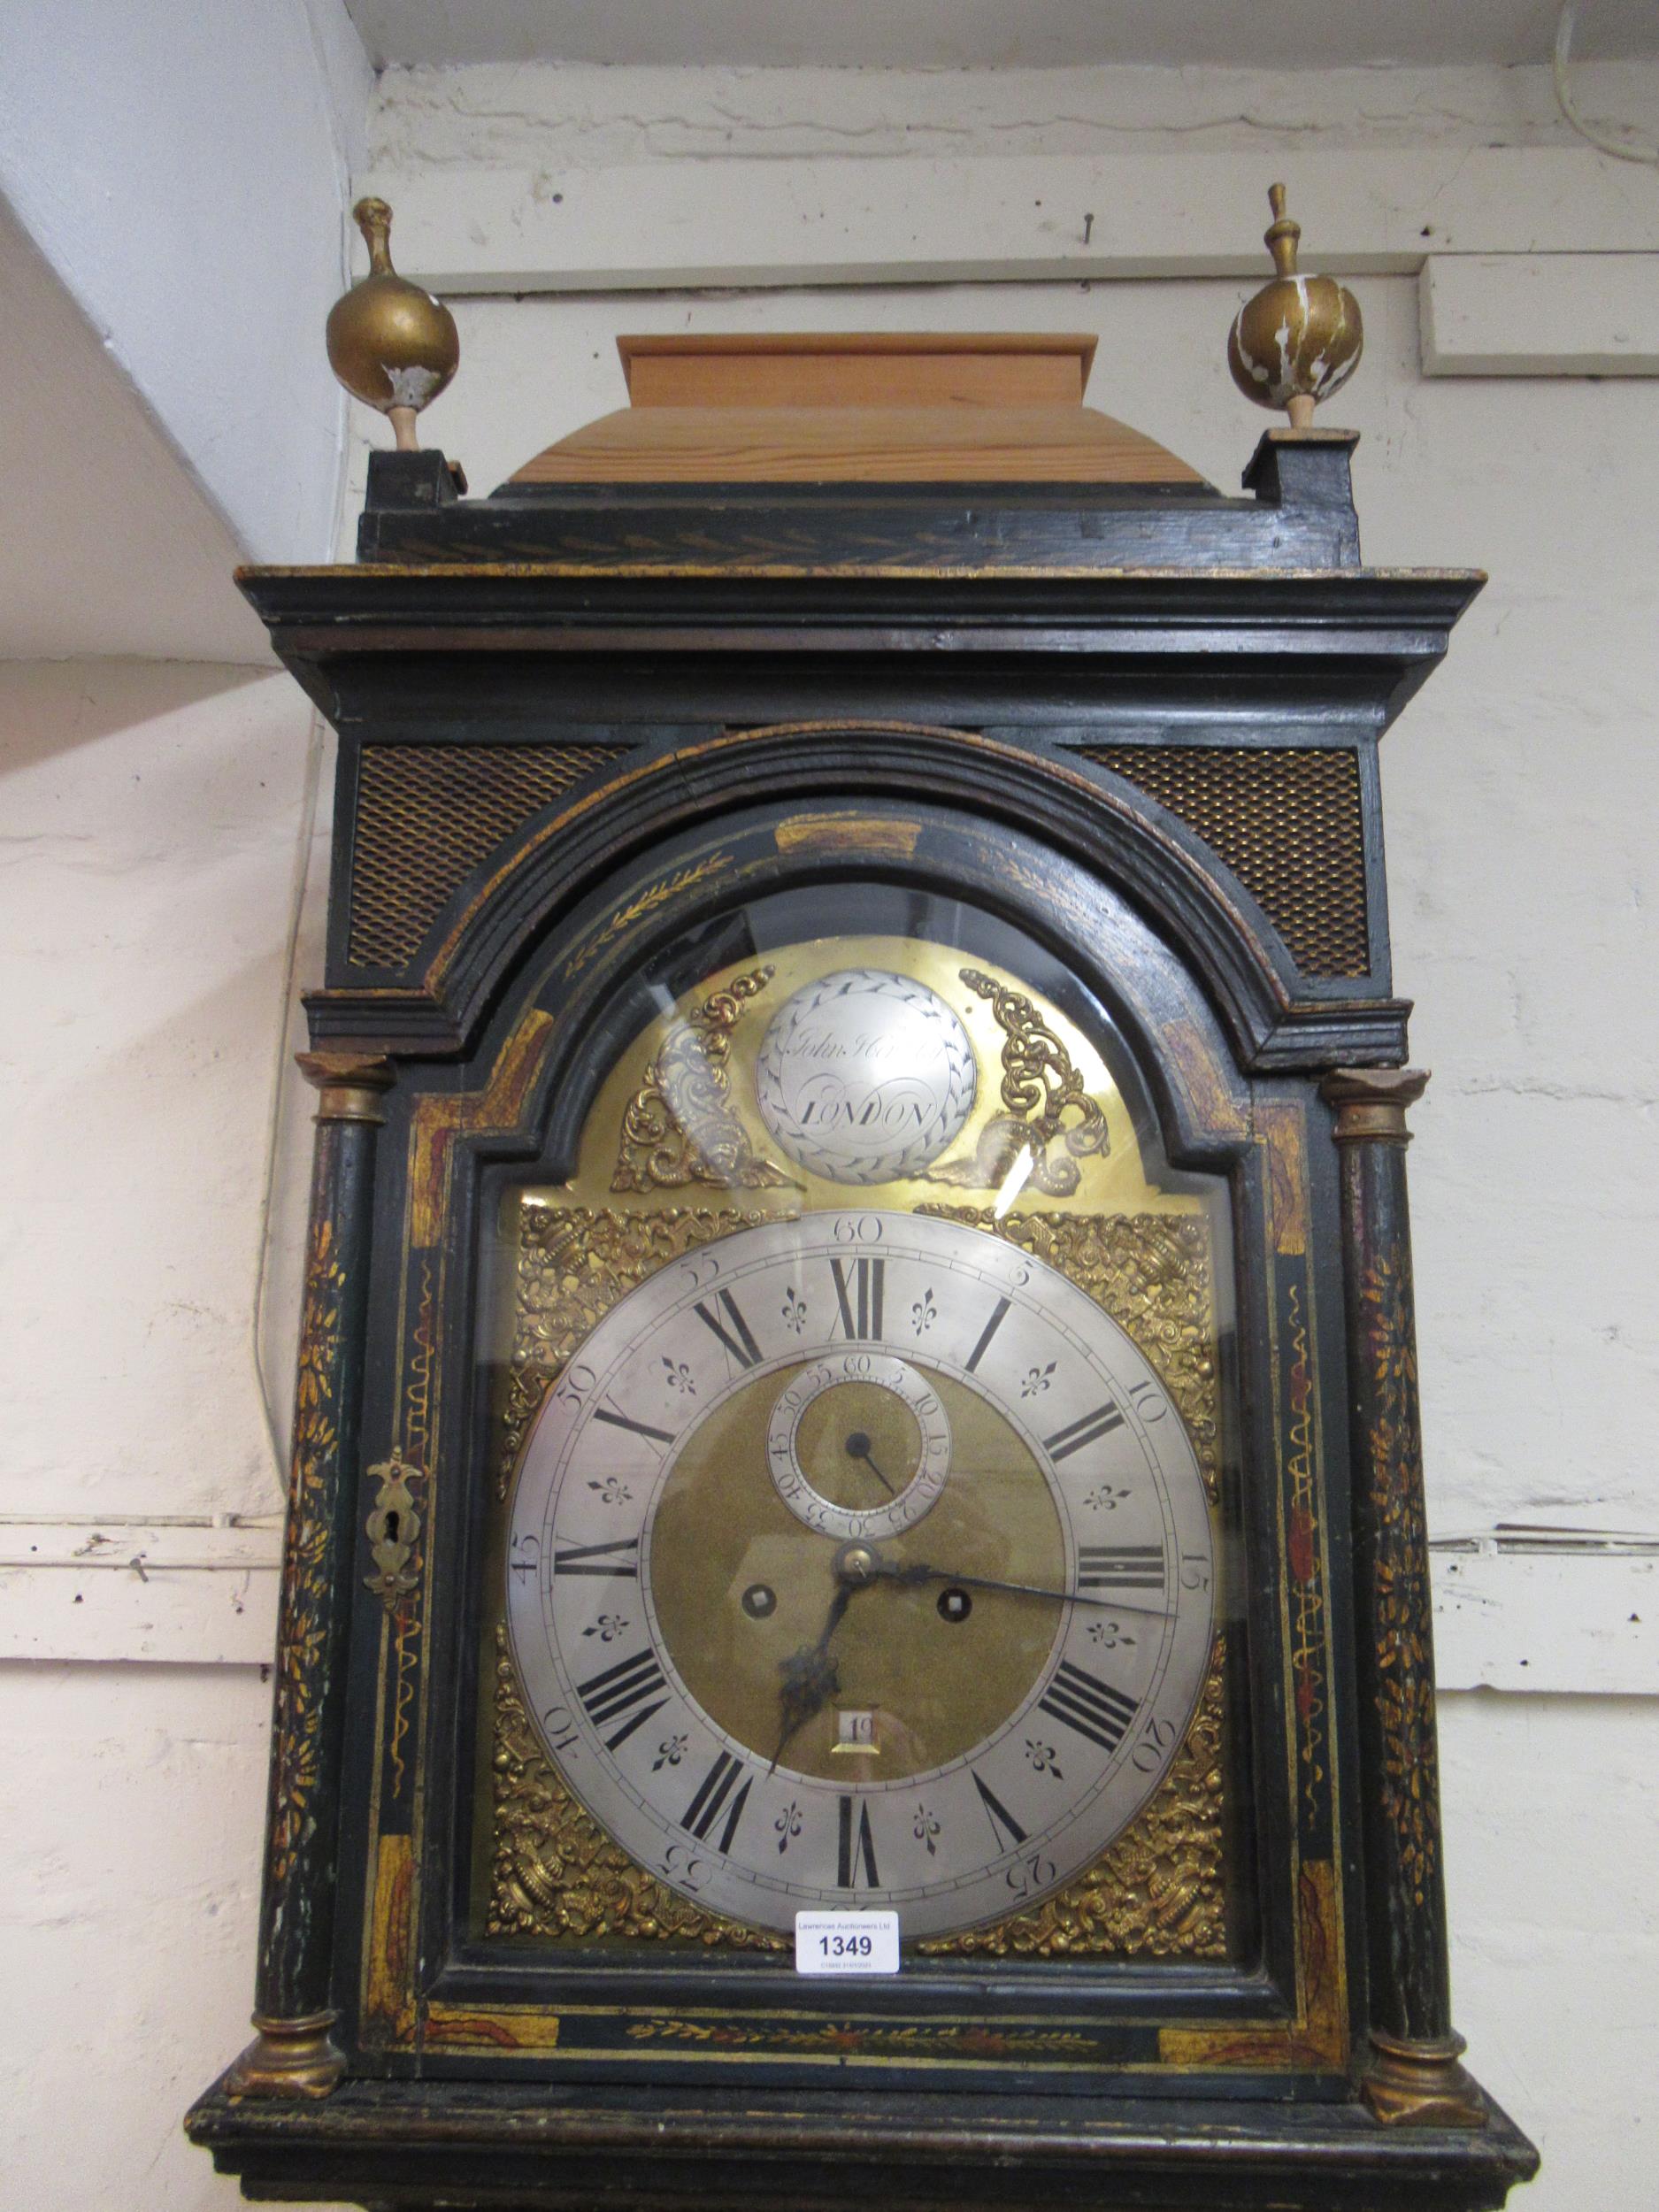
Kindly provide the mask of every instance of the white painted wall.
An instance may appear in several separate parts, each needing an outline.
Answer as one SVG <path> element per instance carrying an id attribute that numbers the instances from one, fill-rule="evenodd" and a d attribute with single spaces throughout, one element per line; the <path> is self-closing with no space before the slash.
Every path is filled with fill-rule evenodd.
<path id="1" fill-rule="evenodd" d="M 1659 1689 L 1652 1426 L 1659 1319 L 1654 1286 L 1659 766 L 1650 725 L 1659 680 L 1659 391 L 1651 380 L 1424 379 L 1413 273 L 1363 280 L 1369 353 L 1340 411 L 1363 432 L 1356 479 L 1368 558 L 1486 565 L 1494 580 L 1384 752 L 1400 987 L 1417 997 L 1417 1057 L 1436 1070 L 1412 1156 L 1432 1504 L 1440 1570 L 1448 1836 L 1460 2018 L 1478 2070 L 1544 2144 L 1532 2212 L 1647 2212 L 1644 2111 L 1658 2071 Z M 177 2114 L 242 2039 L 250 1976 L 264 1760 L 274 1485 L 249 1347 L 265 1127 L 310 718 L 287 680 L 219 668 L 86 663 L 0 668 L 0 923 L 12 956 L 0 1159 L 1 1513 L 35 1520 L 1 1528 L 0 1575 L 0 1830 L 15 1839 L 0 1916 L 0 1985 L 37 2000 L 0 2008 L 0 2208 L 187 2212 L 237 2200 L 176 2134 Z M 936 191 L 939 153 L 973 162 L 1142 150 L 1189 200 L 1188 227 L 1255 236 L 1264 216 L 1241 198 L 1210 206 L 1197 152 L 1244 158 L 1257 184 L 1347 148 L 1384 162 L 1391 205 L 1406 206 L 1435 163 L 1502 145 L 1563 154 L 1536 72 L 1042 73 L 878 80 L 852 73 L 482 71 L 390 76 L 371 121 L 369 173 L 396 204 L 442 204 L 487 256 L 509 179 L 634 168 L 639 232 L 649 238 L 710 162 L 736 164 L 759 202 L 775 156 L 826 160 L 852 190 L 861 149 L 910 165 L 886 219 L 894 266 L 903 264 L 906 204 Z M 425 420 L 482 490 L 553 437 L 621 402 L 618 328 L 1094 327 L 1102 339 L 1093 396 L 1231 486 L 1263 423 L 1227 381 L 1222 346 L 1240 284 L 1228 278 L 594 297 L 558 291 L 461 302 L 462 374 Z M 1655 180 L 1632 169 L 1591 195 L 1659 251 Z M 278 1199 L 284 1254 L 302 1198 L 305 1098 L 290 1091 Z M 1659 105 L 1638 72 L 1587 78 L 1584 104 L 1636 121 Z M 296 419 L 322 422 L 315 317 L 292 329 Z M 283 1367 L 294 1298 L 282 1276 L 270 1302 L 267 1358 Z M 66 1563 L 95 1532 L 147 1569 Z M 1540 170 L 1521 165 L 1539 227 L 1564 220 Z M 1511 1522 L 1580 1532 L 1519 1554 Z M 256 453 L 249 496 L 281 494 Z M 315 897 L 299 971 L 317 975 Z M 1296 207 L 1317 260 L 1318 201 Z"/>
<path id="2" fill-rule="evenodd" d="M 231 580 L 239 548 L 222 515 L 180 465 L 174 448 L 51 268 L 0 196 L 0 483 L 4 485 L 9 527 L 0 534 L 0 658 L 142 656 L 275 666 L 265 632 Z"/>
<path id="3" fill-rule="evenodd" d="M 326 558 L 334 534 L 343 400 L 330 377 L 317 334 L 342 283 L 351 171 L 358 165 L 371 72 L 340 0 L 149 0 L 136 8 L 127 0 L 12 0 L 0 13 L 0 189 L 250 557 L 276 562 Z"/>

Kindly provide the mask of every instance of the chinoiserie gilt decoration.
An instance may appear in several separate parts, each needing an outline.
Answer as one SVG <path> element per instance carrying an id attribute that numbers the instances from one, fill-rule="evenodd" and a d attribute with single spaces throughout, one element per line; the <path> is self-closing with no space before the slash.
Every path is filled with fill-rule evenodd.
<path id="1" fill-rule="evenodd" d="M 1297 262 L 1301 227 L 1286 214 L 1286 187 L 1275 182 L 1268 194 L 1274 219 L 1263 237 L 1276 267 L 1276 276 L 1240 309 L 1230 331 L 1228 365 L 1237 388 L 1260 406 L 1284 409 L 1294 429 L 1305 430 L 1312 425 L 1315 408 L 1346 384 L 1360 359 L 1363 342 L 1361 311 L 1353 294 L 1332 278 L 1301 274 Z"/>
<path id="2" fill-rule="evenodd" d="M 1415 1075 L 1388 949 L 1377 741 L 1441 656 L 1478 574 L 1362 567 L 1347 432 L 1306 428 L 1358 357 L 1359 311 L 1338 286 L 1303 277 L 1276 185 L 1273 283 L 1239 317 L 1231 360 L 1253 398 L 1289 410 L 1227 498 L 1155 442 L 1084 404 L 1091 334 L 662 335 L 619 341 L 629 404 L 536 454 L 488 498 L 414 438 L 415 412 L 454 372 L 453 322 L 390 267 L 384 206 L 360 206 L 373 268 L 330 319 L 330 357 L 349 389 L 393 416 L 399 450 L 372 453 L 356 565 L 244 572 L 278 650 L 340 730 L 334 895 L 303 1071 L 318 1095 L 251 2042 L 190 2112 L 189 2132 L 259 2199 L 568 2212 L 603 2199 L 937 2212 L 1041 2201 L 1191 2212 L 1490 2212 L 1537 2157 L 1463 2066 L 1449 1987 L 1405 1144 Z M 898 1971 L 871 1973 L 875 1913 L 896 1920 Z"/>
<path id="3" fill-rule="evenodd" d="M 396 274 L 390 256 L 391 207 L 383 200 L 365 196 L 352 210 L 370 252 L 370 271 L 336 302 L 326 321 L 326 354 L 336 378 L 354 397 L 389 417 L 399 451 L 417 451 L 416 417 L 447 388 L 459 363 L 459 337 L 451 311 L 419 286 Z"/>

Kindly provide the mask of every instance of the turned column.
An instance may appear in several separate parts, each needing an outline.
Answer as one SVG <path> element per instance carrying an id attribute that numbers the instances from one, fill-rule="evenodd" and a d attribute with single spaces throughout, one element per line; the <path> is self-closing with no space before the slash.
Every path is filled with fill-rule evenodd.
<path id="1" fill-rule="evenodd" d="M 1486 2116 L 1479 2093 L 1458 2062 L 1463 2041 L 1451 2029 L 1432 1632 L 1406 1167 L 1406 1109 L 1422 1096 L 1428 1075 L 1407 1069 L 1338 1070 L 1323 1081 L 1340 1157 L 1351 1449 L 1356 1662 L 1372 2062 L 1362 2092 L 1379 2121 L 1423 2125 L 1483 2125 Z"/>
<path id="2" fill-rule="evenodd" d="M 336 2016 L 330 2001 L 346 1668 L 357 1531 L 358 1437 L 375 1148 L 383 1094 L 395 1078 L 389 1061 L 332 1049 L 299 1055 L 299 1066 L 319 1092 L 275 1672 L 274 1714 L 253 2024 L 257 2038 L 234 2065 L 227 2084 L 232 2096 L 326 2096 L 345 2066 L 329 2032 Z"/>

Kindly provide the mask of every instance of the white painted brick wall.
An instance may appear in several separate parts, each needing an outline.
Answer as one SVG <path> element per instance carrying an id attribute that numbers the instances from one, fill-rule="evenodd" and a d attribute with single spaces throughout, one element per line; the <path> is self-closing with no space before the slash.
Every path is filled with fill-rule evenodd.
<path id="1" fill-rule="evenodd" d="M 1659 1962 L 1659 1701 L 1595 1692 L 1655 1688 L 1652 1554 L 1497 1551 L 1501 1522 L 1654 1534 L 1659 930 L 1659 392 L 1651 381 L 1425 381 L 1418 370 L 1416 280 L 1404 275 L 1361 280 L 1369 354 L 1338 411 L 1363 432 L 1356 477 L 1366 556 L 1375 563 L 1485 565 L 1494 580 L 1383 752 L 1399 987 L 1418 999 L 1415 1057 L 1435 1070 L 1412 1159 L 1432 1510 L 1437 1534 L 1472 1544 L 1439 1555 L 1448 1678 L 1578 1694 L 1448 1694 L 1441 1706 L 1458 2015 L 1477 2069 L 1546 2149 L 1532 2212 L 1647 2212 L 1653 2188 L 1643 2131 L 1659 2060 L 1652 1999 Z M 0 1240 L 0 1514 L 82 1527 L 170 1560 L 242 1557 L 274 1495 L 248 1344 L 265 1114 L 309 717 L 287 681 L 153 665 L 0 668 L 0 911 L 9 953 Z M 166 1566 L 142 1584 L 114 1570 L 0 1567 L 0 1650 L 41 1655 L 0 1666 L 0 1827 L 10 1845 L 0 1946 L 0 2057 L 7 2148 L 0 2203 L 39 2212 L 196 2212 L 239 2200 L 177 2133 L 178 2113 L 241 2040 L 250 1988 L 269 1690 L 245 1660 L 268 1632 L 271 1577 Z M 498 171 L 658 164 L 661 199 L 638 208 L 646 234 L 693 163 L 796 157 L 930 159 L 1114 154 L 1258 157 L 1261 185 L 1286 173 L 1317 266 L 1320 209 L 1294 198 L 1298 160 L 1355 149 L 1388 158 L 1395 192 L 1409 195 L 1426 150 L 1565 144 L 1541 72 L 1042 73 L 964 75 L 517 70 L 392 75 L 370 123 L 377 181 L 441 180 L 457 208 L 484 207 Z M 1233 393 L 1222 352 L 1240 283 L 1202 280 L 463 302 L 461 378 L 426 422 L 484 490 L 549 439 L 621 402 L 618 329 L 1088 326 L 1102 340 L 1092 395 L 1232 488 L 1263 420 Z M 286 1369 L 308 1102 L 288 1096 L 266 1363 Z M 1659 72 L 1626 65 L 1585 73 L 1582 104 L 1635 122 L 1659 112 Z M 1619 203 L 1659 250 L 1659 179 L 1626 171 Z M 1229 204 L 1205 218 L 1254 242 L 1263 211 Z M 8 1561 L 35 1539 L 17 1522 L 0 1530 Z M 314 897 L 300 971 L 318 973 Z"/>

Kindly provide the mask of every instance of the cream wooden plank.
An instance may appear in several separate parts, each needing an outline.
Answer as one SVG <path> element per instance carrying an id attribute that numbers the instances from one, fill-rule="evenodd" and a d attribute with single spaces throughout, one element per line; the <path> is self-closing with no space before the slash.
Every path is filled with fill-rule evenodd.
<path id="1" fill-rule="evenodd" d="M 1659 1695 L 1659 1539 L 1538 1534 L 1529 1539 L 1508 1532 L 1432 1546 L 1437 1682 L 1443 1691 L 1475 1689 L 1583 1694 Z"/>
<path id="2" fill-rule="evenodd" d="M 1650 376 L 1659 374 L 1659 251 L 1646 253 L 1508 255 L 1432 255 L 1419 276 L 1421 362 L 1425 376 Z"/>
<path id="3" fill-rule="evenodd" d="M 210 1664 L 268 1664 L 273 1652 L 280 1573 L 280 1533 L 273 1518 L 239 1525 L 188 1521 L 28 1523 L 0 1520 L 0 1659 L 90 1660 Z M 1438 1540 L 1432 1548 L 1438 1675 L 1441 1689 L 1659 1697 L 1659 1538 L 1554 1528 L 1536 1532 L 1507 1528 Z"/>
<path id="4" fill-rule="evenodd" d="M 61 1523 L 0 1520 L 0 1660 L 114 1661 L 206 1664 L 267 1664 L 274 1654 L 281 1536 L 274 1517 L 250 1522 L 177 1519 L 128 1520 L 119 1517 Z"/>
<path id="5" fill-rule="evenodd" d="M 1432 148 L 1286 155 L 1283 153 L 978 158 L 717 159 L 545 170 L 488 165 L 375 172 L 370 184 L 395 205 L 400 269 L 447 295 L 704 288 L 1174 277 L 1265 278 L 1266 185 L 1282 175 L 1304 231 L 1304 266 L 1340 274 L 1416 273 L 1430 254 L 1646 253 L 1659 248 L 1659 176 L 1585 148 Z"/>

